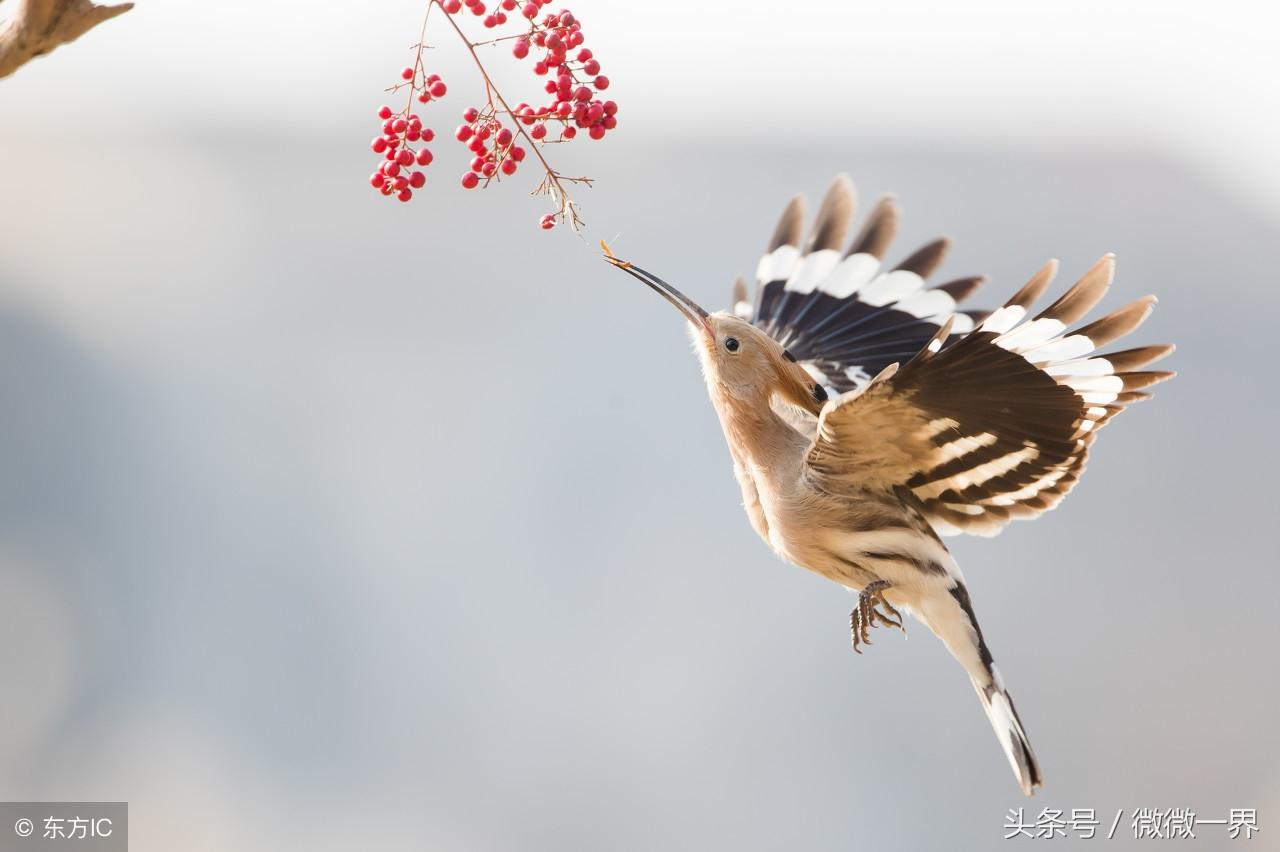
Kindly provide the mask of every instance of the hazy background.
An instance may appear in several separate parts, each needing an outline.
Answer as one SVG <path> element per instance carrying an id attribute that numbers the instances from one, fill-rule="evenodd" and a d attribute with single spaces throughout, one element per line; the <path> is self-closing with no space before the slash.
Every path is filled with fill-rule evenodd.
<path id="1" fill-rule="evenodd" d="M 480 194 L 455 187 L 465 159 L 458 145 L 438 141 L 428 190 L 408 206 L 387 202 L 366 187 L 375 110 L 416 35 L 422 4 L 143 3 L 0 85 L 0 799 L 128 799 L 135 850 L 989 849 L 1000 842 L 1008 807 L 1096 808 L 1104 825 L 1123 807 L 1119 844 L 1136 808 L 1185 807 L 1219 820 L 1233 807 L 1257 807 L 1264 849 L 1280 829 L 1276 595 L 1273 327 L 1280 308 L 1280 176 L 1272 20 L 1241 3 L 876 4 L 574 3 L 622 106 L 618 134 L 551 150 L 563 170 L 600 179 L 581 199 L 590 233 L 537 232 L 533 173 Z M 1106 431 L 1083 483 L 1058 511 L 992 540 L 954 540 L 979 613 L 1046 772 L 1046 789 L 1023 801 L 965 676 L 930 635 L 881 632 L 862 658 L 848 650 L 846 592 L 774 558 L 747 526 L 721 435 L 675 312 L 600 262 L 592 240 L 604 237 L 710 306 L 725 305 L 732 276 L 750 270 L 788 194 L 818 195 L 838 170 L 853 175 L 864 203 L 892 189 L 907 212 L 895 259 L 941 232 L 958 240 L 942 275 L 992 274 L 980 304 L 999 303 L 1050 255 L 1062 258 L 1064 285 L 1106 250 L 1120 255 L 1112 308 L 1150 291 L 1163 301 L 1136 342 L 1177 341 L 1179 378 Z M 452 88 L 432 123 L 446 135 L 477 88 L 455 45 L 442 38 L 438 65 Z M 500 81 L 523 98 L 538 85 L 497 55 Z M 1200 827 L 1204 849 L 1226 843 L 1222 826 Z"/>

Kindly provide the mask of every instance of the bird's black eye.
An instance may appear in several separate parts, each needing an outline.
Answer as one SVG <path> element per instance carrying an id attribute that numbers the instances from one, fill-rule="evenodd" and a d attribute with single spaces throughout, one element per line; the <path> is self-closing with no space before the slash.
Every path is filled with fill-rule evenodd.
<path id="1" fill-rule="evenodd" d="M 727 337 L 724 341 L 724 345 L 727 351 L 732 352 L 738 351 L 740 347 L 739 341 L 735 338 L 731 337 Z"/>

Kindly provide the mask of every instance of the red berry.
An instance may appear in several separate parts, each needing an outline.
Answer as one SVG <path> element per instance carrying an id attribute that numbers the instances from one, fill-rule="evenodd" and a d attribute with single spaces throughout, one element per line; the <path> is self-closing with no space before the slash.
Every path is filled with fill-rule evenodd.
<path id="1" fill-rule="evenodd" d="M 513 133 L 508 128 L 502 128 L 496 136 L 496 141 L 499 146 L 506 147 L 510 145 L 513 139 Z"/>
<path id="2" fill-rule="evenodd" d="M 592 59 L 585 62 L 583 69 L 584 73 L 593 76 L 598 74 L 601 67 L 599 62 L 594 59 Z"/>
<path id="3" fill-rule="evenodd" d="M 548 66 L 544 61 L 535 62 L 534 69 L 534 74 L 541 76 L 546 74 L 548 70 Z"/>
<path id="4" fill-rule="evenodd" d="M 532 127 L 530 131 L 530 136 L 535 139 L 541 139 L 545 137 L 547 129 L 545 124 L 539 123 Z"/>
<path id="5" fill-rule="evenodd" d="M 604 90 L 608 88 L 610 84 L 609 77 L 602 75 L 596 77 L 594 81 L 595 88 L 598 90 Z"/>
<path id="6" fill-rule="evenodd" d="M 392 109 L 388 106 L 384 105 L 379 109 L 378 113 L 378 117 L 385 120 L 390 118 L 393 114 Z"/>
<path id="7" fill-rule="evenodd" d="M 492 177 L 496 172 L 496 166 L 491 162 L 486 162 L 481 170 L 485 177 Z"/>
<path id="8" fill-rule="evenodd" d="M 410 184 L 410 179 L 406 176 L 402 175 L 394 178 L 393 184 L 395 189 L 400 190 L 407 188 Z"/>
<path id="9" fill-rule="evenodd" d="M 462 114 L 463 120 L 469 123 L 476 121 L 479 115 L 479 111 L 474 107 L 467 107 Z"/>
<path id="10" fill-rule="evenodd" d="M 504 25 L 507 21 L 507 17 L 505 13 L 501 11 L 494 12 L 494 17 L 498 25 Z"/>
<path id="11" fill-rule="evenodd" d="M 371 185 L 376 188 L 381 187 L 386 181 L 385 175 L 380 172 L 376 172 L 371 175 L 370 180 Z"/>
<path id="12" fill-rule="evenodd" d="M 512 51 L 515 58 L 522 59 L 527 57 L 529 52 L 529 44 L 527 40 L 523 38 L 515 40 Z"/>
<path id="13" fill-rule="evenodd" d="M 518 4 L 517 0 L 502 0 L 501 5 L 504 10 L 511 11 L 516 9 L 519 4 Z"/>
<path id="14" fill-rule="evenodd" d="M 412 197 L 412 190 L 406 187 L 398 192 L 396 198 L 402 202 L 408 202 Z"/>
<path id="15" fill-rule="evenodd" d="M 604 137 L 606 130 L 601 124 L 593 124 L 589 129 L 588 133 L 590 138 L 594 140 L 598 140 Z"/>
<path id="16" fill-rule="evenodd" d="M 551 214 L 547 214 L 540 217 L 539 224 L 540 228 L 546 230 L 552 229 L 555 225 L 555 217 Z"/>
<path id="17" fill-rule="evenodd" d="M 371 148 L 374 153 L 383 153 L 387 148 L 387 140 L 382 137 L 375 137 L 371 144 Z"/>
<path id="18" fill-rule="evenodd" d="M 415 158 L 416 163 L 421 166 L 425 166 L 431 163 L 433 159 L 433 156 L 429 150 L 425 148 L 421 148 L 418 152 Z"/>
<path id="19" fill-rule="evenodd" d="M 527 18 L 531 19 L 535 18 L 538 12 L 538 6 L 534 3 L 526 3 L 522 9 L 522 14 Z"/>
<path id="20" fill-rule="evenodd" d="M 420 171 L 414 171 L 410 176 L 409 181 L 409 185 L 414 188 L 421 188 L 426 183 L 426 177 L 424 173 Z"/>
<path id="21" fill-rule="evenodd" d="M 569 126 L 564 128 L 562 132 L 562 138 L 569 139 L 573 139 L 576 135 L 576 130 L 573 126 Z"/>
<path id="22" fill-rule="evenodd" d="M 617 120 L 615 116 L 611 115 L 606 115 L 602 121 L 604 127 L 608 130 L 614 129 L 617 125 Z"/>
<path id="23" fill-rule="evenodd" d="M 613 100 L 608 100 L 603 103 L 603 107 L 606 115 L 614 115 L 618 110 L 618 105 Z"/>
<path id="24" fill-rule="evenodd" d="M 460 0 L 446 0 L 443 4 L 443 8 L 446 13 L 454 14 L 460 11 L 462 5 Z"/>
<path id="25" fill-rule="evenodd" d="M 510 152 L 510 159 L 519 162 L 523 160 L 525 156 L 525 152 L 524 149 L 518 146 L 513 146 Z"/>
<path id="26" fill-rule="evenodd" d="M 593 123 L 601 121 L 603 118 L 605 113 L 602 105 L 598 103 L 593 103 L 588 108 L 586 114 L 587 120 Z"/>
<path id="27" fill-rule="evenodd" d="M 439 98 L 445 96 L 447 89 L 446 85 L 444 82 L 437 80 L 430 85 L 429 90 L 432 97 Z"/>
<path id="28" fill-rule="evenodd" d="M 467 189 L 475 188 L 479 182 L 479 176 L 473 172 L 467 172 L 462 176 L 461 181 L 462 186 Z"/>
<path id="29" fill-rule="evenodd" d="M 432 141 L 435 137 L 434 131 L 429 128 L 423 128 L 421 135 L 422 140 L 428 142 Z"/>
<path id="30" fill-rule="evenodd" d="M 396 162 L 392 161 L 384 164 L 382 168 L 385 174 L 390 177 L 394 177 L 398 175 L 400 171 L 400 165 Z"/>
<path id="31" fill-rule="evenodd" d="M 429 103 L 430 99 L 429 93 L 423 92 L 417 95 L 417 100 L 421 103 Z"/>
<path id="32" fill-rule="evenodd" d="M 515 160 L 511 159 L 505 159 L 502 163 L 500 168 L 504 175 L 509 175 L 514 174 L 517 169 L 517 164 Z"/>
<path id="33" fill-rule="evenodd" d="M 396 162 L 403 166 L 410 165 L 414 159 L 414 154 L 408 150 L 402 148 L 398 153 Z"/>
<path id="34" fill-rule="evenodd" d="M 577 60 L 583 62 L 592 59 L 594 53 L 589 49 L 583 48 L 576 55 Z"/>
<path id="35" fill-rule="evenodd" d="M 455 136 L 458 141 L 465 142 L 472 137 L 473 133 L 471 126 L 468 124 L 463 124 L 458 126 L 455 132 Z"/>
<path id="36" fill-rule="evenodd" d="M 470 167 L 473 172 L 481 172 L 487 162 L 486 158 L 482 156 L 477 156 L 471 162 Z"/>
<path id="37" fill-rule="evenodd" d="M 577 101 L 582 102 L 588 101 L 591 97 L 591 92 L 586 86 L 580 86 L 574 92 L 574 97 Z"/>
<path id="38" fill-rule="evenodd" d="M 401 133 L 407 128 L 408 122 L 402 118 L 394 119 L 392 126 L 393 133 Z"/>
<path id="39" fill-rule="evenodd" d="M 404 80 L 412 80 L 415 75 L 414 69 L 410 67 L 406 67 L 402 70 L 401 75 Z"/>
<path id="40" fill-rule="evenodd" d="M 472 13 L 477 16 L 485 15 L 486 7 L 482 2 L 476 2 L 470 6 Z"/>
<path id="41" fill-rule="evenodd" d="M 494 15 L 491 14 L 486 16 L 483 21 L 483 25 L 487 28 L 492 28 L 497 26 L 498 22 Z"/>

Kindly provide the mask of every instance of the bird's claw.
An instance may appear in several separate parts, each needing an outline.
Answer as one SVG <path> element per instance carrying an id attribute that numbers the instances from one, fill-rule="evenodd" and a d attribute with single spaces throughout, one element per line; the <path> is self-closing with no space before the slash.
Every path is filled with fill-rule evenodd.
<path id="1" fill-rule="evenodd" d="M 864 644 L 872 644 L 869 631 L 872 627 L 879 626 L 896 627 L 906 633 L 904 622 L 901 613 L 885 600 L 883 592 L 891 586 L 887 581 L 879 580 L 869 584 L 860 592 L 858 603 L 850 615 L 850 626 L 853 650 L 858 654 L 862 653 L 860 646 Z"/>

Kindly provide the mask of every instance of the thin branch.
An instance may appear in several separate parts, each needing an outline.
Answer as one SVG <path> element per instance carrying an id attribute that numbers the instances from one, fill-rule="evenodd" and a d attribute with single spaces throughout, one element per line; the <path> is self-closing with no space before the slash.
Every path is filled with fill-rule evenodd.
<path id="1" fill-rule="evenodd" d="M 561 181 L 589 184 L 590 180 L 583 178 L 565 178 L 553 169 L 542 154 L 537 143 L 526 131 L 522 121 L 513 121 L 516 132 L 526 140 L 531 150 L 544 168 L 546 176 L 536 192 L 545 192 L 555 198 L 561 215 L 568 213 L 572 228 L 577 230 L 582 224 L 576 205 L 570 199 Z M 487 89 L 496 98 L 508 115 L 515 116 L 514 112 L 501 93 L 494 85 L 473 44 L 449 14 L 444 15 L 466 47 L 483 78 Z M 430 0 L 430 4 L 435 4 L 439 0 Z"/>
<path id="2" fill-rule="evenodd" d="M 0 30 L 0 78 L 8 76 L 32 59 L 50 52 L 59 46 L 73 41 L 94 27 L 131 9 L 135 5 L 131 2 L 108 6 L 97 5 L 89 0 L 19 0 L 19 5 L 11 21 Z"/>

